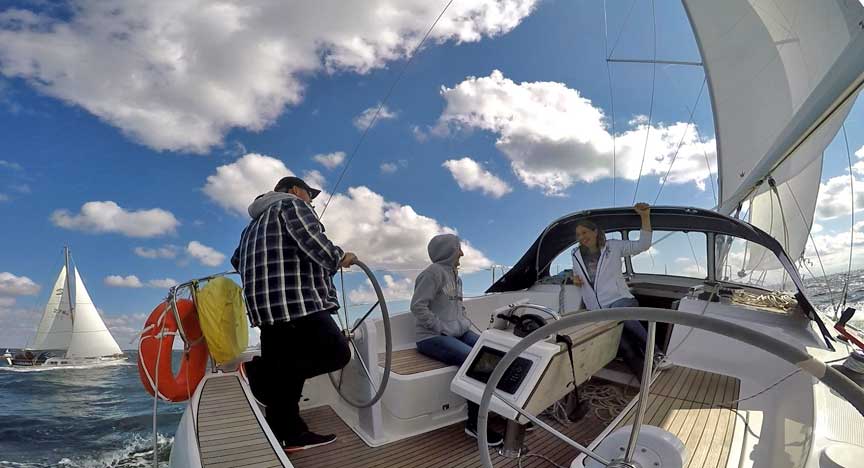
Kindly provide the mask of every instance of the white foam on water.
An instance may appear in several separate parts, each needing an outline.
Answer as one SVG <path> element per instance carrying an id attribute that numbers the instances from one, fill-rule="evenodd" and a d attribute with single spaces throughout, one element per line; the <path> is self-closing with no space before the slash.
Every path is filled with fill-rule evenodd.
<path id="1" fill-rule="evenodd" d="M 153 464 L 153 437 L 140 434 L 133 434 L 123 447 L 100 455 L 94 458 L 77 458 L 73 459 L 63 458 L 55 465 L 61 468 L 151 468 Z M 158 433 L 157 442 L 159 457 L 159 467 L 167 467 L 169 454 L 174 439 Z"/>
<path id="2" fill-rule="evenodd" d="M 74 370 L 121 366 L 136 366 L 137 362 L 123 361 L 112 361 L 112 362 L 84 365 L 72 366 L 74 365 L 58 366 L 44 366 L 24 367 L 0 366 L 0 371 L 9 372 L 27 373 L 30 372 L 44 372 L 57 371 Z"/>

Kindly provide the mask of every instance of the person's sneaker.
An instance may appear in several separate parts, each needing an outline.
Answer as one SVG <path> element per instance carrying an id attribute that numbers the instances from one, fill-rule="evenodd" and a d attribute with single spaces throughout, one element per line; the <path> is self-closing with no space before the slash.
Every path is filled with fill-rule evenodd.
<path id="1" fill-rule="evenodd" d="M 673 363 L 667 358 L 665 354 L 661 353 L 655 353 L 653 360 L 653 367 L 655 371 L 665 370 L 673 366 Z"/>
<path id="2" fill-rule="evenodd" d="M 292 453 L 321 446 L 327 445 L 336 441 L 337 437 L 334 434 L 322 435 L 311 432 L 303 432 L 298 435 L 283 441 L 282 446 L 286 453 Z"/>
<path id="3" fill-rule="evenodd" d="M 535 430 L 537 428 L 536 427 L 533 422 L 529 421 L 524 426 L 525 431 L 527 432 L 531 432 Z"/>
<path id="4" fill-rule="evenodd" d="M 504 438 L 502 434 L 496 431 L 490 430 L 492 429 L 487 429 L 487 445 L 490 447 L 495 447 L 503 444 Z M 472 428 L 467 426 L 465 428 L 465 433 L 471 437 L 478 438 L 477 432 L 476 428 Z"/>

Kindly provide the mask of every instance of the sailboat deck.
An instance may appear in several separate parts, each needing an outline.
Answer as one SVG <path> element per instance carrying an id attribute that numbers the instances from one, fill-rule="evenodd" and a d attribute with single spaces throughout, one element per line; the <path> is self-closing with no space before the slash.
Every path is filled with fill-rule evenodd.
<path id="1" fill-rule="evenodd" d="M 210 378 L 204 384 L 199 402 L 196 418 L 197 433 L 202 466 L 206 468 L 267 468 L 284 467 L 271 445 L 254 413 L 237 377 L 232 375 Z"/>
<path id="2" fill-rule="evenodd" d="M 737 399 L 739 390 L 739 380 L 731 377 L 682 367 L 673 367 L 659 374 L 655 381 L 646 413 L 646 423 L 663 427 L 678 436 L 687 445 L 689 457 L 688 468 L 711 468 L 724 467 L 728 458 L 735 424 L 735 414 L 727 409 L 711 408 L 712 404 Z M 312 430 L 321 433 L 335 433 L 339 438 L 334 444 L 301 452 L 291 455 L 291 462 L 298 468 L 321 467 L 358 468 L 372 466 L 387 468 L 433 467 L 471 468 L 480 466 L 476 441 L 466 436 L 460 423 L 377 448 L 368 447 L 343 423 L 329 407 L 318 407 L 303 411 L 303 416 Z M 526 441 L 531 453 L 545 456 L 559 464 L 567 466 L 578 454 L 574 449 L 540 428 L 526 434 Z M 548 419 L 551 425 L 585 446 L 598 437 L 607 425 L 590 411 L 581 421 L 565 426 Z M 500 457 L 493 450 L 493 462 L 496 467 L 517 467 L 517 460 Z M 549 463 L 539 457 L 527 457 L 522 460 L 522 467 L 546 467 Z M 632 410 L 620 425 L 629 424 L 632 417 Z"/>

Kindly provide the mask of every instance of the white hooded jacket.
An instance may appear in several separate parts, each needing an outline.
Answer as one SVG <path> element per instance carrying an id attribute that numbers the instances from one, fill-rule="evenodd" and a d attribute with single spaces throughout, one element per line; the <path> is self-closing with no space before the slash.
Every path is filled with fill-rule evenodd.
<path id="1" fill-rule="evenodd" d="M 581 287 L 583 302 L 588 310 L 604 309 L 617 300 L 627 298 L 633 298 L 622 274 L 622 263 L 623 257 L 636 255 L 647 250 L 651 247 L 652 237 L 652 231 L 641 230 L 639 241 L 617 240 L 607 240 L 601 251 L 593 284 L 589 280 L 586 267 L 578 246 L 572 250 L 573 272 L 584 280 Z"/>

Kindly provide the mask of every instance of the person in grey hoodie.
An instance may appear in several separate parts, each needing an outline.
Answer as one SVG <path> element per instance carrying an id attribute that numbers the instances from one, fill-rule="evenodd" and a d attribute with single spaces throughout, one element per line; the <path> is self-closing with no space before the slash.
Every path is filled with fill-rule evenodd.
<path id="1" fill-rule="evenodd" d="M 427 250 L 432 263 L 416 279 L 410 309 L 416 320 L 416 347 L 421 354 L 450 365 L 459 366 L 465 361 L 479 336 L 470 329 L 471 323 L 465 314 L 462 298 L 462 282 L 458 274 L 459 261 L 463 254 L 459 238 L 452 234 L 442 234 L 431 238 Z M 465 432 L 470 436 L 477 438 L 477 428 L 478 404 L 469 401 Z M 503 444 L 503 437 L 500 433 L 490 430 L 487 439 L 490 447 Z"/>

